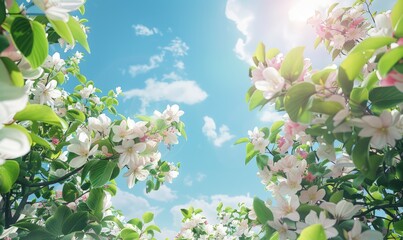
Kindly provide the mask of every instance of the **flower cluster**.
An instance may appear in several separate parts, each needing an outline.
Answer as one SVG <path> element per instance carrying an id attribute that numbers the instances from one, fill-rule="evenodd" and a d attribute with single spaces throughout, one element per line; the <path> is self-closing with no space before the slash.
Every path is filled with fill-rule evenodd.
<path id="1" fill-rule="evenodd" d="M 207 221 L 206 217 L 202 215 L 202 209 L 195 209 L 191 207 L 188 209 L 181 209 L 183 216 L 183 222 L 181 230 L 178 234 L 175 239 L 181 240 L 200 239 L 208 240 L 213 239 L 231 240 L 240 239 L 246 239 L 250 240 L 255 239 L 260 239 L 258 236 L 258 223 L 256 220 L 256 216 L 253 210 L 240 203 L 236 209 L 229 207 L 223 209 L 223 205 L 221 202 L 217 209 L 217 217 L 218 223 L 212 224 Z"/>

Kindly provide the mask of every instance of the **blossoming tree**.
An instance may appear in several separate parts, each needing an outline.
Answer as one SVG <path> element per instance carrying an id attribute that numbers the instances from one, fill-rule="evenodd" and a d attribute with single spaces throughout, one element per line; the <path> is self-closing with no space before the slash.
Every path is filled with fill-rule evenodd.
<path id="1" fill-rule="evenodd" d="M 0 1 L 0 192 L 0 239 L 116 239 L 151 239 L 159 228 L 152 223 L 154 214 L 150 212 L 144 213 L 142 219 L 125 220 L 119 211 L 111 207 L 111 196 L 116 195 L 117 187 L 114 179 L 123 171 L 130 189 L 139 181 L 146 181 L 146 192 L 157 190 L 165 182 L 171 182 L 178 174 L 178 165 L 162 160 L 158 147 L 161 142 L 169 146 L 178 143 L 178 135 L 186 136 L 183 123 L 179 118 L 185 113 L 176 105 L 169 106 L 162 112 L 156 111 L 153 116 L 138 116 L 137 120 L 122 116 L 115 109 L 121 89 L 111 90 L 105 95 L 101 95 L 101 91 L 80 72 L 79 64 L 83 57 L 82 53 L 78 52 L 63 60 L 58 52 L 49 55 L 49 45 L 60 44 L 67 51 L 73 49 L 77 43 L 88 51 L 86 20 L 71 16 L 69 12 L 77 10 L 84 14 L 84 0 L 61 0 L 55 1 L 35 0 L 28 6 L 19 6 L 15 0 Z M 78 84 L 71 93 L 64 90 L 63 85 L 68 81 L 77 81 Z M 34 4 L 43 11 L 43 15 L 31 16 L 29 10 Z"/>
<path id="2" fill-rule="evenodd" d="M 201 217 L 201 210 L 183 209 L 184 223 L 177 239 L 302 239 L 338 239 L 403 239 L 403 197 L 402 193 L 403 179 L 403 82 L 403 0 L 398 0 L 391 11 L 374 14 L 370 12 L 370 2 L 359 0 L 350 7 L 339 7 L 337 3 L 331 6 L 326 14 L 318 12 L 308 21 L 315 29 L 318 35 L 315 46 L 323 44 L 334 59 L 342 58 L 339 66 L 333 65 L 320 70 L 312 69 L 310 60 L 303 57 L 304 47 L 295 48 L 285 55 L 275 48 L 267 49 L 259 43 L 253 58 L 255 65 L 249 70 L 252 86 L 248 91 L 246 98 L 250 110 L 261 108 L 267 104 L 274 105 L 275 110 L 285 113 L 284 120 L 275 122 L 270 127 L 256 128 L 248 133 L 248 137 L 239 139 L 235 144 L 246 143 L 246 164 L 255 158 L 262 183 L 275 200 L 267 203 L 255 197 L 252 210 L 242 205 L 239 210 L 217 208 L 219 223 L 212 226 Z"/>

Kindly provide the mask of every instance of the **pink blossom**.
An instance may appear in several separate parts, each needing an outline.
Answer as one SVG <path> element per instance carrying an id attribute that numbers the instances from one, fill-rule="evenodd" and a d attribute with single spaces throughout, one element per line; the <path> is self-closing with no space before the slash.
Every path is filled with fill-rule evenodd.
<path id="1" fill-rule="evenodd" d="M 252 81 L 254 84 L 257 80 L 258 81 L 264 80 L 263 71 L 265 68 L 265 66 L 261 62 L 257 65 L 259 66 L 251 71 L 252 77 Z"/>
<path id="2" fill-rule="evenodd" d="M 398 39 L 397 43 L 399 46 L 403 46 L 403 38 L 399 38 L 399 41 Z"/>
<path id="3" fill-rule="evenodd" d="M 56 145 L 60 143 L 58 142 L 60 142 L 58 138 L 54 137 L 52 139 L 52 143 Z"/>
<path id="4" fill-rule="evenodd" d="M 313 182 L 316 178 L 311 172 L 308 172 L 306 176 L 303 178 L 309 182 Z"/>
<path id="5" fill-rule="evenodd" d="M 400 73 L 394 70 L 392 70 L 387 76 L 380 81 L 380 85 L 383 86 L 395 86 L 399 91 L 403 92 L 403 74 Z"/>

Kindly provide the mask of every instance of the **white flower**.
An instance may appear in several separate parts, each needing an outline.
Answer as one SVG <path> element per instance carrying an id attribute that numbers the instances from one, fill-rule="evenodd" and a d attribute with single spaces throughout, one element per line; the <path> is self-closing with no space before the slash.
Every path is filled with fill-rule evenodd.
<path id="1" fill-rule="evenodd" d="M 77 136 L 70 141 L 72 143 L 67 148 L 68 151 L 77 154 L 78 156 L 72 159 L 69 164 L 71 167 L 78 168 L 85 164 L 89 157 L 94 155 L 97 151 L 98 147 L 98 144 L 91 148 L 91 140 L 89 136 L 84 132 L 80 132 Z"/>
<path id="2" fill-rule="evenodd" d="M 266 148 L 269 144 L 269 141 L 268 140 L 261 137 L 262 138 L 255 139 L 252 143 L 254 146 L 254 150 L 257 151 L 258 151 L 263 154 L 264 152 L 265 154 Z"/>
<path id="3" fill-rule="evenodd" d="M 391 112 L 384 110 L 379 117 L 370 115 L 364 116 L 362 118 L 355 121 L 358 127 L 361 127 L 362 129 L 359 133 L 359 137 L 371 137 L 370 143 L 374 147 L 378 149 L 382 149 L 384 147 L 388 144 L 394 148 L 396 140 L 403 138 L 401 132 L 397 129 L 395 125 L 400 119 L 392 116 Z"/>
<path id="4" fill-rule="evenodd" d="M 333 215 L 333 217 L 337 219 L 338 220 L 343 220 L 350 219 L 363 207 L 360 205 L 353 205 L 352 203 L 345 201 L 347 200 L 342 200 L 337 203 L 337 204 L 329 202 L 324 202 L 319 206 L 323 209 L 326 210 Z"/>
<path id="5" fill-rule="evenodd" d="M 254 131 L 250 131 L 249 129 L 248 133 L 249 137 L 252 142 L 260 138 L 264 138 L 264 133 L 261 131 L 256 127 L 252 130 Z"/>
<path id="6" fill-rule="evenodd" d="M 308 190 L 305 190 L 301 191 L 300 196 L 300 202 L 303 203 L 307 203 L 314 204 L 319 201 L 322 200 L 326 193 L 324 189 L 319 189 L 318 191 L 318 186 L 314 185 L 315 186 L 311 186 Z"/>
<path id="7" fill-rule="evenodd" d="M 56 20 L 61 20 L 65 22 L 69 21 L 69 12 L 76 10 L 82 5 L 84 4 L 84 0 L 33 0 L 34 4 L 43 11 L 44 11 L 46 15 L 49 19 Z"/>
<path id="8" fill-rule="evenodd" d="M 317 212 L 315 212 L 311 210 L 309 214 L 307 215 L 305 219 L 305 223 L 299 222 L 297 223 L 297 227 L 298 231 L 296 232 L 299 232 L 305 228 L 311 225 L 317 224 L 321 224 L 323 227 L 325 231 L 327 239 L 328 238 L 332 238 L 337 236 L 338 235 L 338 231 L 333 227 L 337 220 L 333 219 L 327 219 L 325 215 L 325 212 L 320 212 L 319 219 L 316 213 Z"/>
<path id="9" fill-rule="evenodd" d="M 178 139 L 177 134 L 178 132 L 176 128 L 171 127 L 162 133 L 163 137 L 163 140 L 165 144 L 169 145 L 178 144 Z"/>
<path id="10" fill-rule="evenodd" d="M 262 72 L 264 79 L 265 80 L 260 81 L 256 81 L 255 84 L 256 89 L 257 89 L 263 92 L 264 97 L 267 99 L 271 99 L 274 95 L 282 90 L 285 84 L 285 80 L 284 79 L 276 69 L 272 67 L 268 67 Z"/>
<path id="11" fill-rule="evenodd" d="M 268 221 L 269 226 L 275 229 L 279 234 L 279 240 L 295 240 L 297 237 L 296 233 L 293 230 L 289 230 L 289 228 L 287 224 L 286 223 L 282 223 L 277 219 L 272 220 L 274 221 Z"/>
<path id="12" fill-rule="evenodd" d="M 165 176 L 164 177 L 167 182 L 172 183 L 173 179 L 177 177 L 179 174 L 178 170 L 175 166 L 171 165 L 170 164 L 170 168 L 169 172 L 165 173 Z"/>
<path id="13" fill-rule="evenodd" d="M 84 99 L 90 98 L 88 97 L 95 92 L 96 88 L 95 89 L 93 85 L 88 85 L 90 86 L 84 87 L 84 88 L 79 91 L 81 92 L 79 92 L 81 97 Z"/>
<path id="14" fill-rule="evenodd" d="M 181 121 L 179 119 L 184 113 L 184 111 L 180 110 L 178 105 L 175 104 L 171 106 L 169 104 L 162 114 L 161 117 L 163 119 L 169 124 L 173 122 L 177 122 Z M 158 113 L 156 110 L 156 114 L 158 117 Z"/>
<path id="15" fill-rule="evenodd" d="M 59 53 L 57 52 L 52 55 L 53 56 L 48 55 L 47 59 L 45 61 L 42 66 L 46 68 L 53 68 L 53 70 L 58 71 L 60 71 L 63 66 L 65 65 L 65 61 L 62 59 L 61 58 Z"/>
<path id="16" fill-rule="evenodd" d="M 389 13 L 378 13 L 374 18 L 376 27 L 368 31 L 368 35 L 373 36 L 388 36 L 392 37 L 393 35 L 393 29 L 392 24 Z"/>
<path id="17" fill-rule="evenodd" d="M 136 163 L 138 159 L 138 154 L 142 152 L 146 149 L 146 144 L 142 142 L 141 143 L 137 143 L 135 144 L 133 140 L 123 140 L 122 145 L 116 146 L 115 145 L 115 149 L 119 154 L 120 152 L 118 167 L 122 168 L 126 165 L 130 165 Z"/>
<path id="18" fill-rule="evenodd" d="M 299 221 L 300 217 L 297 211 L 298 206 L 299 208 L 300 203 L 298 198 L 296 195 L 292 195 L 291 197 L 287 199 L 282 196 L 280 196 L 276 197 L 277 204 L 278 206 L 277 207 L 273 207 L 273 211 L 278 218 L 287 218 L 293 221 Z"/>
<path id="19" fill-rule="evenodd" d="M 335 150 L 333 146 L 334 145 L 323 143 L 322 142 L 316 152 L 319 158 L 322 159 L 327 159 L 331 161 L 335 161 L 336 159 L 336 155 Z"/>
<path id="20" fill-rule="evenodd" d="M 0 125 L 6 123 L 10 122 L 16 113 L 24 109 L 25 108 L 28 101 L 28 96 L 25 92 L 23 88 L 20 88 L 12 86 L 8 86 L 2 83 L 1 82 L 0 93 Z"/>
<path id="21" fill-rule="evenodd" d="M 301 190 L 302 186 L 301 187 L 302 178 L 301 174 L 298 169 L 295 168 L 290 171 L 286 173 L 286 181 L 281 181 L 279 185 L 279 190 L 280 194 L 289 195 L 295 194 L 298 192 L 297 191 Z"/>
<path id="22" fill-rule="evenodd" d="M 383 239 L 383 235 L 379 232 L 374 230 L 369 230 L 362 232 L 361 233 L 362 229 L 361 222 L 355 218 L 354 223 L 352 230 L 347 233 L 347 240 L 381 240 Z"/>
<path id="23" fill-rule="evenodd" d="M 26 135 L 22 132 L 14 128 L 10 127 L 0 127 L 0 166 L 8 159 L 12 159 L 23 156 L 30 151 L 30 143 Z"/>
<path id="24" fill-rule="evenodd" d="M 129 177 L 127 179 L 128 186 L 129 188 L 133 188 L 136 179 L 140 181 L 144 181 L 148 176 L 149 175 L 149 171 L 144 169 L 145 168 L 141 165 L 138 165 L 134 164 L 130 166 L 129 165 L 129 169 L 124 175 L 125 177 Z"/>
<path id="25" fill-rule="evenodd" d="M 55 80 L 51 80 L 50 82 L 45 85 L 44 83 L 40 82 L 39 81 L 36 87 L 36 88 L 33 93 L 34 93 L 34 101 L 38 102 L 40 104 L 47 104 L 51 106 L 53 106 L 56 98 L 60 98 L 62 94 L 60 90 L 56 89 L 57 85 L 57 81 Z"/>
<path id="26" fill-rule="evenodd" d="M 90 129 L 91 130 L 95 130 L 101 133 L 105 136 L 108 136 L 110 132 L 111 119 L 107 116 L 104 114 L 102 114 L 97 117 L 99 118 L 89 117 L 88 120 L 88 126 Z"/>

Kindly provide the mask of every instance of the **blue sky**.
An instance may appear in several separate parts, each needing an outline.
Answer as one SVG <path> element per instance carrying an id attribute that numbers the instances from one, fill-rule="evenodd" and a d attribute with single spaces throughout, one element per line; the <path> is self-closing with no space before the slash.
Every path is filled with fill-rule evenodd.
<path id="1" fill-rule="evenodd" d="M 86 16 L 90 28 L 89 41 L 92 53 L 85 56 L 85 61 L 81 63 L 82 72 L 100 88 L 105 92 L 118 86 L 122 87 L 126 97 L 121 97 L 118 111 L 127 116 L 143 113 L 152 114 L 153 110 L 164 110 L 167 104 L 179 104 L 185 113 L 182 119 L 187 125 L 188 140 L 180 139 L 180 144 L 169 151 L 163 150 L 164 161 L 181 162 L 180 175 L 172 184 L 168 184 L 159 191 L 150 195 L 144 194 L 144 184 L 140 184 L 129 190 L 123 178 L 119 178 L 120 195 L 114 199 L 115 207 L 123 210 L 128 217 L 139 217 L 143 212 L 151 210 L 157 212 L 156 223 L 164 229 L 164 236 L 172 236 L 179 228 L 180 208 L 191 204 L 205 208 L 207 216 L 213 216 L 215 207 L 221 201 L 227 204 L 234 204 L 238 201 L 250 202 L 255 194 L 264 199 L 269 197 L 256 175 L 257 168 L 253 162 L 248 166 L 244 165 L 244 145 L 232 146 L 236 139 L 247 136 L 247 131 L 256 126 L 265 126 L 282 116 L 265 109 L 261 112 L 250 112 L 244 99 L 245 93 L 250 86 L 248 75 L 248 62 L 258 42 L 262 41 L 271 47 L 276 47 L 285 52 L 295 46 L 306 45 L 306 56 L 315 59 L 313 66 L 317 68 L 324 66 L 331 61 L 322 48 L 316 50 L 312 48 L 314 36 L 313 30 L 302 22 L 289 20 L 298 16 L 289 15 L 289 9 L 301 9 L 297 0 L 271 1 L 267 0 L 229 0 L 225 1 L 209 0 L 198 1 L 178 0 L 162 0 L 144 1 L 122 0 L 111 3 L 103 1 L 88 1 L 86 5 Z M 307 0 L 307 5 L 323 6 L 330 1 Z M 381 9 L 389 8 L 393 1 L 382 1 Z"/>

